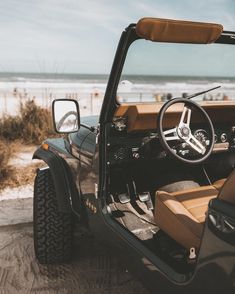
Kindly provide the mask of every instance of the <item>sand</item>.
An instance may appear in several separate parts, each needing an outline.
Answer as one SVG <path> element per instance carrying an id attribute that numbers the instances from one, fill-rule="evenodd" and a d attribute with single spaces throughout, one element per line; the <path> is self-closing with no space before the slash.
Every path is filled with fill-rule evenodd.
<path id="1" fill-rule="evenodd" d="M 58 266 L 44 266 L 37 263 L 34 254 L 32 224 L 14 226 L 0 227 L 0 294 L 24 294 L 28 293 L 53 294 L 116 294 L 143 294 L 147 293 L 141 284 L 128 273 L 124 267 L 120 265 L 118 258 L 103 246 L 90 237 L 85 237 L 76 239 L 74 255 L 71 263 Z"/>
<path id="2" fill-rule="evenodd" d="M 11 188 L 8 187 L 0 192 L 0 294 L 7 294 L 43 293 L 52 294 L 56 293 L 81 294 L 103 294 L 101 293 L 114 294 L 122 293 L 129 294 L 143 294 L 147 293 L 141 284 L 136 280 L 120 265 L 118 256 L 111 253 L 106 247 L 102 246 L 95 240 L 91 237 L 86 236 L 81 238 L 77 233 L 74 246 L 74 254 L 71 263 L 57 266 L 43 266 L 37 263 L 34 253 L 32 224 L 33 216 L 33 183 L 27 185 Z M 10 165 L 20 168 L 26 168 L 32 164 L 32 153 L 35 149 L 35 146 L 22 146 L 10 161 Z"/>

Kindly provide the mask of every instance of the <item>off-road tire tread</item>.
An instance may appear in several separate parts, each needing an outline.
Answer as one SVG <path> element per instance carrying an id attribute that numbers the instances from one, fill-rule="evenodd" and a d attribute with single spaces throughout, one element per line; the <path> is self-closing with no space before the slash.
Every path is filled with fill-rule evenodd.
<path id="1" fill-rule="evenodd" d="M 55 189 L 52 177 L 49 169 L 50 168 L 38 171 L 35 179 L 34 188 L 33 218 L 34 238 L 34 244 L 35 254 L 40 264 L 55 264 L 67 262 L 70 259 L 72 250 L 72 219 L 70 214 L 61 213 L 58 208 Z"/>

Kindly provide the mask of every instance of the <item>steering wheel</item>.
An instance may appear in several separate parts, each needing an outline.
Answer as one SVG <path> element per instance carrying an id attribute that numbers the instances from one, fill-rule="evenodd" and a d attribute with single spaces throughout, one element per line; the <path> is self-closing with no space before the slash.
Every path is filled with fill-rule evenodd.
<path id="1" fill-rule="evenodd" d="M 214 129 L 211 120 L 205 110 L 201 106 L 194 102 L 188 99 L 182 98 L 175 98 L 165 103 L 162 107 L 157 117 L 157 128 L 159 139 L 165 151 L 172 156 L 182 162 L 192 164 L 196 164 L 200 163 L 204 161 L 209 157 L 213 150 L 214 144 Z M 190 124 L 193 110 L 197 110 L 202 118 L 204 119 L 207 124 L 208 137 L 207 144 L 204 144 L 193 135 L 192 130 Z M 163 124 L 166 112 L 170 106 L 174 104 L 183 104 L 183 108 L 179 122 L 174 128 L 169 129 L 165 129 Z M 181 147 L 188 148 L 186 154 L 182 151 Z M 177 150 L 176 146 L 179 146 L 179 150 Z"/>

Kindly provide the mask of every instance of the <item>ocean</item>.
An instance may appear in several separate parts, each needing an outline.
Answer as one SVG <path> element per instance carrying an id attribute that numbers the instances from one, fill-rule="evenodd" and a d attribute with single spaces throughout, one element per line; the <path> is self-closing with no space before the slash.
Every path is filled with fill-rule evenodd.
<path id="1" fill-rule="evenodd" d="M 19 107 L 19 103 L 27 99 L 34 99 L 37 104 L 50 109 L 53 98 L 71 98 L 79 100 L 81 115 L 99 114 L 108 79 L 108 75 L 96 74 L 62 74 L 40 73 L 0 73 L 0 115 L 13 115 L 17 114 Z M 120 102 L 141 102 L 164 101 L 173 97 L 180 97 L 205 90 L 217 86 L 222 86 L 218 89 L 195 99 L 197 100 L 206 99 L 209 100 L 220 100 L 235 99 L 235 78 L 217 77 L 196 77 L 174 76 L 151 76 L 129 75 L 124 75 L 121 80 L 117 95 Z"/>
<path id="2" fill-rule="evenodd" d="M 72 98 L 78 100 L 80 105 L 81 115 L 85 116 L 92 114 L 98 114 L 102 105 L 102 101 L 106 87 L 108 77 L 107 75 L 65 74 L 52 74 L 44 73 L 46 74 L 34 73 L 0 73 L 0 116 L 5 115 L 16 115 L 19 109 L 20 102 L 22 102 L 28 99 L 34 99 L 37 104 L 45 108 L 50 108 L 53 100 L 57 98 Z"/>

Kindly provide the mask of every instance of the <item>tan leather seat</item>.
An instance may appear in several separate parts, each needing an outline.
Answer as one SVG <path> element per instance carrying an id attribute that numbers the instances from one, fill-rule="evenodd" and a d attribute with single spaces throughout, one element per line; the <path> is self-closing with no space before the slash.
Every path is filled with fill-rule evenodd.
<path id="1" fill-rule="evenodd" d="M 204 224 L 209 201 L 217 196 L 218 192 L 219 191 L 212 186 L 206 186 L 193 189 L 181 191 L 173 193 L 169 193 L 162 191 L 156 191 L 155 212 L 155 220 L 160 229 L 161 229 L 184 247 L 188 249 L 192 247 L 199 248 Z"/>
<path id="2" fill-rule="evenodd" d="M 197 251 L 200 246 L 204 224 L 208 207 L 209 201 L 216 197 L 233 205 L 235 205 L 235 169 L 228 178 L 217 181 L 211 185 L 171 193 L 163 191 L 156 191 L 155 210 L 154 214 L 156 223 L 160 229 L 161 229 L 177 242 L 186 248 L 189 249 L 194 246 Z"/>
<path id="3" fill-rule="evenodd" d="M 213 185 L 217 190 L 221 190 L 221 189 L 224 184 L 226 180 L 227 179 L 222 179 L 215 181 L 213 184 Z"/>

